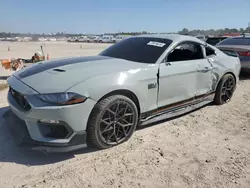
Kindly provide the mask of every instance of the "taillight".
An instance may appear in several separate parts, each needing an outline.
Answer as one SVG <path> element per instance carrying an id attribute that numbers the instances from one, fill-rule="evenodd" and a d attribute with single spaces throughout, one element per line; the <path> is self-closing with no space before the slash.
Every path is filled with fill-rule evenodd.
<path id="1" fill-rule="evenodd" d="M 239 52 L 237 53 L 241 56 L 250 56 L 250 51 L 245 51 L 247 52 Z"/>

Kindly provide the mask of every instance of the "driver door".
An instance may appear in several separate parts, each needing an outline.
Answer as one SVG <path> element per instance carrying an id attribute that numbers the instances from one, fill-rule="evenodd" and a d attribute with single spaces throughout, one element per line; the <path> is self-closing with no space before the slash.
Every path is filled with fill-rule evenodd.
<path id="1" fill-rule="evenodd" d="M 158 106 L 158 108 L 171 106 L 172 107 L 180 105 L 185 104 L 193 100 L 194 98 L 199 92 L 197 92 L 197 85 L 198 71 L 200 67 L 209 62 L 205 58 L 200 44 L 191 42 L 183 42 L 174 48 L 168 55 L 165 62 L 161 63 L 159 69 L 160 69 L 159 80 Z"/>

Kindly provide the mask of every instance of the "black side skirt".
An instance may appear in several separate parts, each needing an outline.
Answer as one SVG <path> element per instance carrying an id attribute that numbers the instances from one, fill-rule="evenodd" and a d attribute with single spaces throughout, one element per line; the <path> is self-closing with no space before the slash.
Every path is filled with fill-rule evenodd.
<path id="1" fill-rule="evenodd" d="M 140 119 L 142 122 L 145 119 L 149 118 L 147 117 L 152 117 L 156 116 L 170 112 L 183 108 L 187 106 L 194 105 L 201 102 L 207 98 L 214 95 L 216 93 L 213 91 L 206 94 L 198 96 L 196 96 L 192 98 L 178 102 L 168 105 L 160 107 L 156 109 L 146 112 L 142 113 Z"/>

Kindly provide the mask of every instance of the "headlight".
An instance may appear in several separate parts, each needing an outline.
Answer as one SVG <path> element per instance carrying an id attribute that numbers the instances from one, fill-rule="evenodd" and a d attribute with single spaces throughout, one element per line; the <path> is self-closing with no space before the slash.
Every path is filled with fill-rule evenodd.
<path id="1" fill-rule="evenodd" d="M 38 98 L 43 101 L 54 104 L 61 105 L 68 105 L 80 103 L 84 102 L 87 98 L 87 97 L 82 96 L 78 94 L 69 92 L 70 93 L 59 93 L 45 94 L 41 94 L 37 95 Z"/>

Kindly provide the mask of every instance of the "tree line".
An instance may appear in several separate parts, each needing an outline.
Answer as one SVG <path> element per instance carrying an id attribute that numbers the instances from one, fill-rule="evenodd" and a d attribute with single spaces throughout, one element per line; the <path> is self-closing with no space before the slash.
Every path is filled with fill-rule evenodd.
<path id="1" fill-rule="evenodd" d="M 234 28 L 229 28 L 214 30 L 215 29 L 203 30 L 196 29 L 194 30 L 188 30 L 187 28 L 183 28 L 181 31 L 175 32 L 171 32 L 181 34 L 194 36 L 199 35 L 206 35 L 218 36 L 226 34 L 239 33 L 250 33 L 250 27 L 246 27 L 248 28 L 242 28 L 238 29 Z M 59 32 L 52 34 L 43 34 L 45 33 L 40 34 L 22 33 L 1 32 L 0 32 L 0 38 L 17 37 L 31 37 L 35 38 L 42 37 L 67 37 L 80 36 L 85 35 L 80 33 L 76 34 L 70 33 Z M 133 35 L 148 34 L 152 34 L 152 33 L 145 31 L 141 31 L 143 32 L 126 32 L 110 33 L 106 33 L 104 34 L 121 35 Z"/>
<path id="2" fill-rule="evenodd" d="M 242 33 L 250 33 L 250 27 L 246 27 L 248 28 L 243 29 L 245 28 L 236 29 L 236 28 L 229 29 L 231 28 L 220 29 L 216 30 L 212 29 L 206 30 L 193 30 L 189 31 L 186 27 L 177 33 L 181 34 L 194 36 L 199 35 L 203 35 L 208 36 L 206 35 L 218 36 L 227 34 Z"/>

